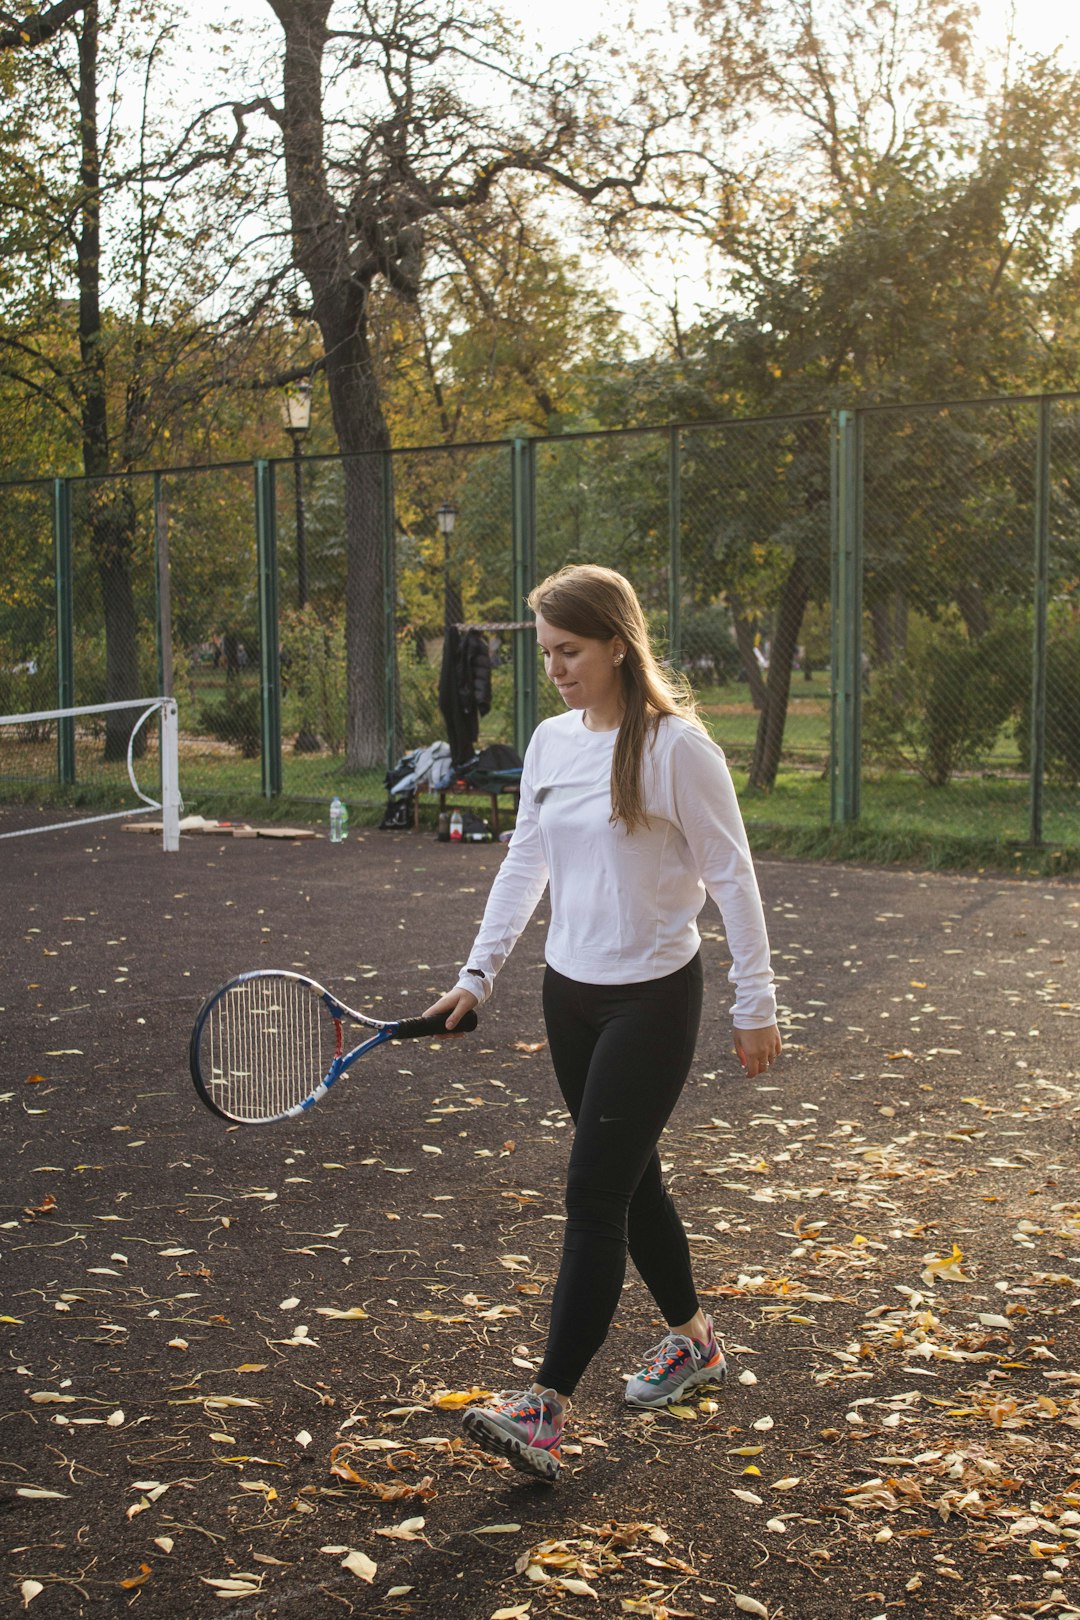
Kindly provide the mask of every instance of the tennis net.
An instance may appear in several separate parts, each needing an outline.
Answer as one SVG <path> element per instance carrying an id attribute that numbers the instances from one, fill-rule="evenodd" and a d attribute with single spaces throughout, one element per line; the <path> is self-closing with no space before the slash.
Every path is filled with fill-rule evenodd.
<path id="1" fill-rule="evenodd" d="M 125 802 L 121 808 L 0 832 L 0 839 L 161 812 L 164 851 L 175 852 L 179 846 L 179 822 L 182 806 L 179 789 L 177 705 L 173 698 L 159 697 L 0 716 L 0 797 L 24 798 L 28 792 L 53 805 Z M 106 716 L 127 710 L 133 714 L 125 760 L 106 759 Z M 144 792 L 136 776 L 136 767 L 146 783 L 156 779 L 158 798 Z M 160 727 L 146 726 L 152 716 L 160 716 Z"/>

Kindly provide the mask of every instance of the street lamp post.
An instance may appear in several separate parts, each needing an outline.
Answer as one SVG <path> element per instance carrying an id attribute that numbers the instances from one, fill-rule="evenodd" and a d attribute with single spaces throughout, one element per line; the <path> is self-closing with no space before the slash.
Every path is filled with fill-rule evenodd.
<path id="1" fill-rule="evenodd" d="M 444 501 L 438 509 L 436 515 L 438 528 L 443 540 L 444 610 L 444 628 L 448 633 L 452 620 L 450 574 L 449 566 L 450 538 L 454 530 L 458 513 L 458 507 L 451 501 Z"/>
<path id="2" fill-rule="evenodd" d="M 311 414 L 311 382 L 305 378 L 286 393 L 282 401 L 282 422 L 292 442 L 295 514 L 297 582 L 298 605 L 302 610 L 308 601 L 305 511 L 302 460 L 302 440 L 309 430 Z"/>

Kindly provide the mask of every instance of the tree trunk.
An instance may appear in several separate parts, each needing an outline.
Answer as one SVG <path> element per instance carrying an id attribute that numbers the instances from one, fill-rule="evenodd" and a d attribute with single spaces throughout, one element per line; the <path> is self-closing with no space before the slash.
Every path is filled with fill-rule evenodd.
<path id="1" fill-rule="evenodd" d="M 781 759 L 784 732 L 790 692 L 792 670 L 803 619 L 809 598 L 809 585 L 805 564 L 801 556 L 796 555 L 782 589 L 770 657 L 765 706 L 760 715 L 754 754 L 749 776 L 749 786 L 769 792 L 774 787 Z"/>
<path id="2" fill-rule="evenodd" d="M 971 640 L 978 640 L 986 634 L 990 627 L 990 615 L 985 599 L 979 586 L 974 584 L 960 586 L 956 592 L 956 602 Z"/>
<path id="3" fill-rule="evenodd" d="M 88 478 L 101 478 L 110 471 L 106 361 L 101 319 L 100 165 L 97 110 L 99 25 L 97 0 L 87 3 L 79 33 L 80 214 L 77 255 L 79 341 L 82 372 L 79 387 L 83 465 Z M 119 485 L 89 485 L 89 539 L 101 586 L 106 648 L 105 702 L 120 702 L 138 698 L 137 624 L 131 570 L 136 511 L 129 491 Z M 111 761 L 125 759 L 135 715 L 130 710 L 106 715 L 104 758 Z M 140 731 L 133 751 L 140 756 L 145 749 L 145 733 Z"/>
<path id="4" fill-rule="evenodd" d="M 331 194 L 327 179 L 323 144 L 322 65 L 331 0 L 269 0 L 285 34 L 284 103 L 281 114 L 294 260 L 312 291 L 314 317 L 322 338 L 333 418 L 344 470 L 346 563 L 347 765 L 355 770 L 384 764 L 386 750 L 383 532 L 381 455 L 390 446 L 369 344 L 367 306 L 369 283 L 351 269 L 348 225 Z"/>

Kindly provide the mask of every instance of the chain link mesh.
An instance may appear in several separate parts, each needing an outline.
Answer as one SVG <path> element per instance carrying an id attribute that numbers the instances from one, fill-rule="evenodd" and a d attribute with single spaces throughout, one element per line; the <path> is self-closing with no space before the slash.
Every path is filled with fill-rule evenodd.
<path id="1" fill-rule="evenodd" d="M 584 559 L 621 569 L 638 585 L 656 641 L 694 684 L 707 722 L 736 769 L 770 791 L 763 805 L 748 800 L 747 818 L 827 823 L 832 643 L 830 418 L 819 416 L 557 437 L 531 441 L 532 485 L 515 489 L 515 451 L 509 443 L 407 450 L 364 463 L 366 512 L 394 566 L 387 596 L 362 581 L 365 632 L 384 648 L 398 703 L 385 737 L 389 758 L 446 736 L 438 690 L 447 624 L 481 626 L 492 656 L 492 701 L 478 743 L 515 741 L 514 638 L 530 634 L 501 628 L 529 617 L 514 583 Z M 1023 843 L 1034 818 L 1032 772 L 1041 759 L 1043 832 L 1048 841 L 1075 846 L 1080 805 L 1080 399 L 880 408 L 860 413 L 862 819 L 880 831 L 903 826 Z M 169 677 L 180 707 L 182 786 L 190 799 L 249 800 L 263 791 L 266 681 L 280 680 L 282 794 L 286 799 L 382 803 L 382 769 L 347 771 L 347 596 L 346 511 L 358 481 L 338 457 L 299 457 L 274 463 L 278 668 L 263 665 L 255 477 L 249 464 L 68 482 L 71 539 L 70 682 L 60 696 L 54 556 L 58 487 L 47 481 L 6 485 L 0 528 L 7 568 L 0 590 L 0 712 L 14 712 L 156 694 Z M 1038 637 L 1036 518 L 1040 444 L 1049 452 L 1044 673 L 1032 663 Z M 120 722 L 79 744 L 78 774 L 121 753 Z M 0 781 L 49 777 L 53 740 L 19 762 L 0 758 Z M 539 676 L 539 717 L 559 710 L 558 695 Z M 167 558 L 168 593 L 161 600 L 158 558 Z"/>
<path id="2" fill-rule="evenodd" d="M 863 807 L 872 814 L 876 809 L 969 826 L 972 833 L 1022 840 L 1026 831 L 1033 618 L 1036 406 L 1018 403 L 872 412 L 864 418 Z"/>

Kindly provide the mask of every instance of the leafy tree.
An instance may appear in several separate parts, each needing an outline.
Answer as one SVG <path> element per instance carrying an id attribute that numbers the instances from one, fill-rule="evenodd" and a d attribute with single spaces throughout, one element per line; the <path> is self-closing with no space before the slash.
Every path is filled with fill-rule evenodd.
<path id="1" fill-rule="evenodd" d="M 285 36 L 281 85 L 233 106 L 253 175 L 272 176 L 274 163 L 283 159 L 292 264 L 311 298 L 306 311 L 319 331 L 337 442 L 343 454 L 349 716 L 347 758 L 353 769 L 379 762 L 384 752 L 381 469 L 377 456 L 390 438 L 372 326 L 375 291 L 380 285 L 407 307 L 424 298 L 440 249 L 449 247 L 444 221 L 474 221 L 516 176 L 532 177 L 616 221 L 635 210 L 674 213 L 675 204 L 651 178 L 667 159 L 672 107 L 632 101 L 619 120 L 606 115 L 600 57 L 565 60 L 536 73 L 520 61 L 507 25 L 481 7 L 416 0 L 403 10 L 394 0 L 354 0 L 341 24 L 331 23 L 331 0 L 268 0 Z M 259 114 L 271 123 L 276 139 L 260 145 Z M 686 101 L 682 86 L 670 93 Z"/>
<path id="2" fill-rule="evenodd" d="M 509 188 L 506 197 L 438 222 L 438 233 L 431 246 L 427 284 L 413 305 L 395 300 L 379 314 L 378 347 L 385 378 L 388 423 L 394 443 L 401 444 L 406 434 L 420 443 L 486 439 L 524 431 L 545 434 L 556 430 L 586 409 L 593 370 L 611 359 L 618 347 L 617 318 L 604 298 L 592 288 L 581 255 L 567 251 L 530 198 L 515 196 Z"/>
<path id="3" fill-rule="evenodd" d="M 725 306 L 690 330 L 673 330 L 668 352 L 608 383 L 602 410 L 679 415 L 781 415 L 853 403 L 986 393 L 1060 385 L 1080 364 L 1071 288 L 1078 272 L 1068 216 L 1078 197 L 1080 118 L 1077 76 L 1053 60 L 1031 59 L 993 79 L 974 63 L 970 11 L 939 0 L 891 0 L 847 6 L 808 0 L 699 0 L 699 41 L 681 69 L 698 87 L 699 139 L 717 153 L 711 235 Z M 882 628 L 899 579 L 921 578 L 938 609 L 955 600 L 975 636 L 989 625 L 988 600 L 1016 567 L 1015 531 L 1021 496 L 1015 451 L 1021 423 L 996 450 L 971 419 L 955 413 L 930 430 L 899 435 L 875 464 L 874 475 L 889 481 L 894 532 L 868 536 L 867 598 Z M 819 426 L 796 424 L 745 472 L 756 491 L 749 523 L 725 476 L 697 469 L 700 507 L 722 515 L 695 576 L 723 588 L 730 601 L 767 583 L 754 558 L 785 555 L 783 576 L 772 584 L 773 646 L 750 782 L 768 789 L 779 767 L 793 658 L 806 606 L 827 594 L 827 472 Z M 755 125 L 753 138 L 720 141 L 736 101 Z M 941 533 L 945 511 L 957 513 L 951 537 Z"/>

